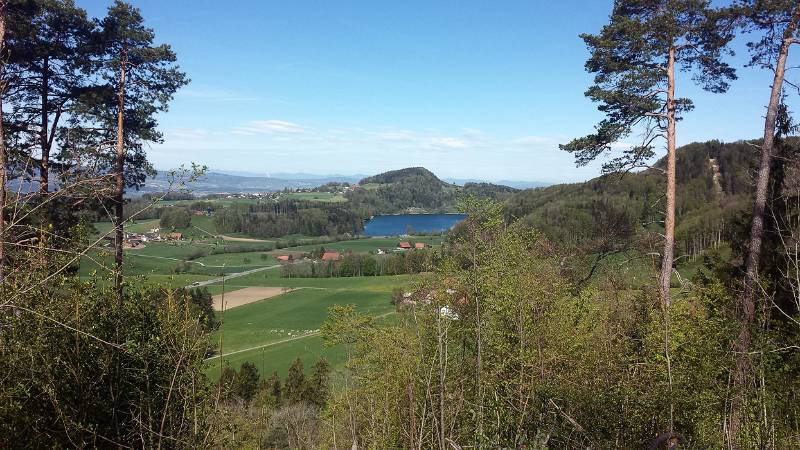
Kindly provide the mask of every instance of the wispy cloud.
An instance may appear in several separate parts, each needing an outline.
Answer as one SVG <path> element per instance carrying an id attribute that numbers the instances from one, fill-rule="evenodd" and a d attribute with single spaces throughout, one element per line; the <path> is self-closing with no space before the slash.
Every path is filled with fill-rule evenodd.
<path id="1" fill-rule="evenodd" d="M 430 141 L 430 143 L 433 147 L 445 149 L 465 149 L 471 146 L 470 145 L 469 142 L 464 139 L 451 137 L 441 137 L 439 138 L 435 138 Z"/>
<path id="2" fill-rule="evenodd" d="M 512 143 L 519 145 L 531 145 L 554 144 L 556 139 L 546 136 L 542 136 L 528 135 L 530 136 L 525 136 L 515 139 Z"/>
<path id="3" fill-rule="evenodd" d="M 165 131 L 166 137 L 168 140 L 172 139 L 191 140 L 207 138 L 210 134 L 208 130 L 196 128 L 176 128 Z"/>
<path id="4" fill-rule="evenodd" d="M 292 122 L 280 120 L 259 120 L 257 121 L 252 121 L 244 126 L 235 128 L 231 131 L 234 134 L 246 136 L 265 135 L 294 134 L 299 134 L 305 132 L 305 128 L 298 124 Z"/>

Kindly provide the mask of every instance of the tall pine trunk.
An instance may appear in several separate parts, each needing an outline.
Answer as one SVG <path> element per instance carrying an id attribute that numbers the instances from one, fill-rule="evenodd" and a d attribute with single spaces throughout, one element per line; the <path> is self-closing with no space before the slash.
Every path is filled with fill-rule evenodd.
<path id="1" fill-rule="evenodd" d="M 4 96 L 6 88 L 5 71 L 5 23 L 7 8 L 7 0 L 0 0 L 0 66 L 0 98 L 0 293 L 2 293 L 5 281 L 5 245 L 6 239 L 5 218 L 4 214 L 6 199 L 6 146 L 4 130 L 4 119 L 3 110 Z"/>
<path id="2" fill-rule="evenodd" d="M 755 303 L 759 266 L 764 230 L 764 222 L 771 168 L 773 157 L 777 118 L 789 49 L 792 44 L 796 42 L 793 37 L 800 19 L 800 9 L 799 7 L 785 31 L 776 61 L 771 93 L 766 114 L 761 155 L 755 194 L 745 275 L 743 282 L 743 288 L 739 298 L 739 311 L 741 318 L 741 327 L 736 344 L 736 362 L 733 379 L 734 390 L 729 419 L 729 431 L 733 448 L 743 448 L 740 435 L 745 413 L 745 388 L 751 369 L 751 363 L 749 353 L 752 341 L 752 327 L 755 320 Z"/>
<path id="3" fill-rule="evenodd" d="M 39 172 L 40 185 L 39 186 L 39 191 L 44 197 L 49 191 L 49 178 L 50 148 L 48 144 L 49 140 L 49 113 L 48 109 L 49 77 L 50 70 L 49 65 L 49 58 L 45 57 L 43 61 L 42 78 L 42 82 L 40 94 L 41 100 L 40 122 L 39 143 L 41 154 Z"/>
<path id="4" fill-rule="evenodd" d="M 665 193 L 666 205 L 664 227 L 664 248 L 661 263 L 660 286 L 660 295 L 665 308 L 670 307 L 670 285 L 672 274 L 672 268 L 674 255 L 675 201 L 676 179 L 676 160 L 675 99 L 675 48 L 671 47 L 669 51 L 667 70 L 668 83 L 667 96 L 667 144 L 666 189 Z"/>
<path id="5" fill-rule="evenodd" d="M 123 48 L 120 60 L 120 77 L 118 89 L 118 103 L 116 149 L 116 156 L 114 176 L 115 232 L 115 291 L 118 303 L 122 305 L 123 299 L 123 246 L 124 232 L 123 228 L 124 222 L 124 189 L 125 185 L 124 174 L 125 151 L 124 142 L 124 117 L 127 52 Z"/>

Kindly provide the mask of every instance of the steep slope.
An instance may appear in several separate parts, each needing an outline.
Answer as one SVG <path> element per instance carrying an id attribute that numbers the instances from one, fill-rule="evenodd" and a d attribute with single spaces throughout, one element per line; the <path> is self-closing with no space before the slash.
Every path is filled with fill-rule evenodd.
<path id="1" fill-rule="evenodd" d="M 519 192 L 506 201 L 509 218 L 524 218 L 557 241 L 576 242 L 595 238 L 600 231 L 596 225 L 598 215 L 610 209 L 621 211 L 634 229 L 649 229 L 658 230 L 661 226 L 664 182 L 660 170 L 665 162 L 659 161 L 654 168 L 637 173 L 605 175 L 583 183 L 558 185 Z M 680 251 L 691 254 L 727 236 L 746 213 L 752 188 L 748 172 L 754 169 L 756 161 L 752 147 L 744 142 L 728 143 L 710 142 L 695 143 L 679 148 L 677 158 L 677 175 L 676 234 Z"/>

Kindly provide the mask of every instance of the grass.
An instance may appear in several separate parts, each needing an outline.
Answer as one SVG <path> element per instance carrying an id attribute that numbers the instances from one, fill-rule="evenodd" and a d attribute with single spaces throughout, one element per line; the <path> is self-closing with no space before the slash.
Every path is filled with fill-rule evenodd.
<path id="1" fill-rule="evenodd" d="M 339 203 L 348 201 L 343 195 L 328 192 L 296 192 L 290 193 L 281 194 L 281 198 L 284 199 L 304 201 L 311 201 L 324 202 Z"/>
<path id="2" fill-rule="evenodd" d="M 422 242 L 430 246 L 440 245 L 443 238 L 440 236 L 422 236 L 418 237 L 390 238 L 367 238 L 335 242 L 326 244 L 308 245 L 302 245 L 285 249 L 287 251 L 301 251 L 308 252 L 323 247 L 327 250 L 332 250 L 342 252 L 346 252 L 351 251 L 355 253 L 362 253 L 375 252 L 379 249 L 392 250 L 396 248 L 398 243 L 402 241 L 407 241 L 415 243 Z"/>
<path id="3" fill-rule="evenodd" d="M 408 285 L 412 280 L 412 276 L 370 277 L 314 279 L 289 279 L 254 275 L 231 280 L 237 286 L 284 286 L 298 288 L 294 291 L 229 310 L 218 316 L 222 318 L 223 324 L 213 337 L 215 345 L 222 336 L 222 353 L 239 352 L 232 355 L 210 360 L 207 372 L 212 377 L 217 374 L 221 364 L 228 364 L 237 369 L 245 360 L 255 363 L 263 375 L 276 371 L 283 375 L 293 360 L 300 357 L 307 369 L 320 357 L 325 357 L 334 366 L 341 364 L 344 358 L 340 348 L 324 348 L 321 337 L 315 334 L 327 317 L 328 308 L 334 305 L 354 304 L 361 313 L 377 316 L 384 316 L 393 312 L 394 308 L 390 301 L 392 288 Z M 218 294 L 220 286 L 216 285 L 209 289 Z"/>

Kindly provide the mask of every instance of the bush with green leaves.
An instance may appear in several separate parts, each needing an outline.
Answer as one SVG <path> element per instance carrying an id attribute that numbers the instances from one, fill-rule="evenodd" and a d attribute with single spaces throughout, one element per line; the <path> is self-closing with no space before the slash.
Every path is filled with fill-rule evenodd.
<path id="1" fill-rule="evenodd" d="M 353 432 L 360 448 L 446 448 L 451 444 L 490 448 L 550 447 L 565 448 L 645 448 L 660 432 L 679 432 L 692 448 L 711 448 L 724 441 L 723 427 L 733 355 L 730 349 L 735 321 L 730 306 L 729 291 L 714 281 L 705 282 L 686 295 L 676 296 L 668 318 L 659 307 L 657 292 L 588 288 L 580 290 L 563 275 L 562 256 L 544 236 L 520 223 L 506 226 L 499 207 L 481 202 L 468 205 L 470 214 L 461 236 L 452 243 L 452 252 L 412 292 L 413 312 L 404 313 L 390 324 L 381 326 L 349 306 L 335 306 L 321 331 L 328 344 L 342 346 L 347 356 L 348 378 L 343 389 L 334 392 L 326 410 L 326 443 L 351 441 Z"/>
<path id="2" fill-rule="evenodd" d="M 208 430 L 216 427 L 214 420 L 215 405 L 212 387 L 204 375 L 204 359 L 209 337 L 186 295 L 170 290 L 146 290 L 128 286 L 123 303 L 118 304 L 113 293 L 99 284 L 66 279 L 57 284 L 28 291 L 24 299 L 15 301 L 16 308 L 0 309 L 0 360 L 4 361 L 0 389 L 0 446 L 34 448 L 58 448 L 70 443 L 77 447 L 130 446 L 152 448 L 201 448 L 211 446 Z"/>

